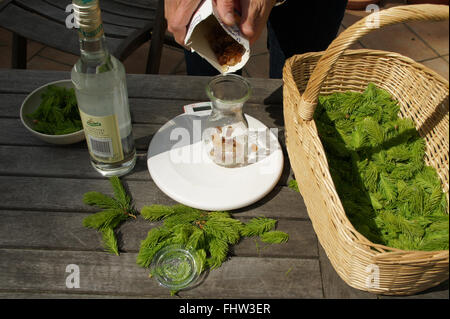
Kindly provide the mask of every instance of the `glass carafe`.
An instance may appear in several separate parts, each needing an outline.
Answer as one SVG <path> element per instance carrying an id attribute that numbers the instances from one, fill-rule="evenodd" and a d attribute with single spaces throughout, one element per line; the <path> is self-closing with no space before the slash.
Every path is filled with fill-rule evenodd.
<path id="1" fill-rule="evenodd" d="M 212 111 L 207 121 L 203 136 L 203 140 L 207 154 L 211 158 L 213 162 L 221 166 L 228 167 L 238 167 L 247 165 L 248 151 L 248 138 L 249 130 L 247 121 L 243 113 L 243 107 L 245 103 L 251 96 L 251 87 L 248 81 L 239 75 L 228 74 L 214 77 L 208 84 L 206 88 L 206 92 L 212 103 Z"/>

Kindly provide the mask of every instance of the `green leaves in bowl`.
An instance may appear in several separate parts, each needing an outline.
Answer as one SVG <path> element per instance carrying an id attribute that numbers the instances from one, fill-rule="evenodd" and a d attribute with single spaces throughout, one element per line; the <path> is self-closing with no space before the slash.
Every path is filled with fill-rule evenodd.
<path id="1" fill-rule="evenodd" d="M 38 132 L 50 135 L 60 135 L 73 133 L 82 129 L 82 125 L 76 99 L 75 93 L 73 88 L 68 89 L 66 88 L 53 85 L 49 85 L 41 96 L 41 103 L 37 109 L 32 113 L 25 115 L 29 118 L 33 120 L 33 129 Z"/>

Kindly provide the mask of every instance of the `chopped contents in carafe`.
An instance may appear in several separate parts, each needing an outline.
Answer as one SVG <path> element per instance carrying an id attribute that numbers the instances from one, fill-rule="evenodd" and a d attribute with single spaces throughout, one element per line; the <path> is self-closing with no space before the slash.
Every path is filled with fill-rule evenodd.
<path id="1" fill-rule="evenodd" d="M 212 129 L 209 140 L 210 142 L 208 146 L 208 153 L 214 162 L 220 165 L 228 165 L 232 164 L 238 166 L 247 163 L 248 157 L 252 152 L 254 153 L 258 151 L 258 146 L 253 143 L 248 146 L 248 135 L 246 128 L 241 127 L 239 124 L 235 124 L 222 127 L 216 127 Z M 245 149 L 249 146 L 248 150 Z"/>

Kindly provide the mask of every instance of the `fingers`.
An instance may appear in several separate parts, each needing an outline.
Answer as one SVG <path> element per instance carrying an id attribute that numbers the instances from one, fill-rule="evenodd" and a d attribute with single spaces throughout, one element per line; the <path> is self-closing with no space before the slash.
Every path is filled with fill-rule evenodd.
<path id="1" fill-rule="evenodd" d="M 258 38 L 262 32 L 266 24 L 272 8 L 274 4 L 275 0 L 241 0 L 242 13 L 241 26 L 241 31 L 245 37 L 249 39 L 250 44 L 253 44 Z"/>
<path id="2" fill-rule="evenodd" d="M 165 0 L 165 17 L 167 21 L 167 27 L 168 31 L 172 33 L 177 43 L 184 46 L 184 39 L 186 35 L 187 26 L 193 14 L 197 8 L 201 0 Z"/>
<path id="3" fill-rule="evenodd" d="M 231 26 L 235 24 L 234 13 L 234 0 L 215 0 L 216 5 L 219 16 L 223 22 L 227 25 Z"/>
<path id="4" fill-rule="evenodd" d="M 241 0 L 241 5 L 242 9 L 241 16 L 241 31 L 244 36 L 248 39 L 250 40 L 254 37 L 255 33 L 256 17 L 254 8 L 250 8 L 251 4 L 251 0 Z"/>

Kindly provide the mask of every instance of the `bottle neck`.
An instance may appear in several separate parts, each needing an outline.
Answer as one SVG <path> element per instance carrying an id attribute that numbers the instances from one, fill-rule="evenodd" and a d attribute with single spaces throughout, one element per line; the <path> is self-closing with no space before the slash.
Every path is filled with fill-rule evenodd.
<path id="1" fill-rule="evenodd" d="M 107 47 L 106 42 L 104 35 L 96 38 L 89 38 L 80 36 L 80 45 L 81 59 L 87 61 L 92 61 L 90 62 L 98 61 L 99 63 L 104 61 L 108 58 L 109 54 Z"/>
<path id="2" fill-rule="evenodd" d="M 109 53 L 107 48 L 98 0 L 73 0 L 73 6 L 75 22 L 78 28 L 78 32 L 80 43 L 81 60 L 87 65 L 88 73 L 94 72 L 92 70 L 98 71 L 97 67 L 100 66 L 107 65 L 107 67 L 102 67 L 103 72 L 110 68 L 109 64 Z"/>

